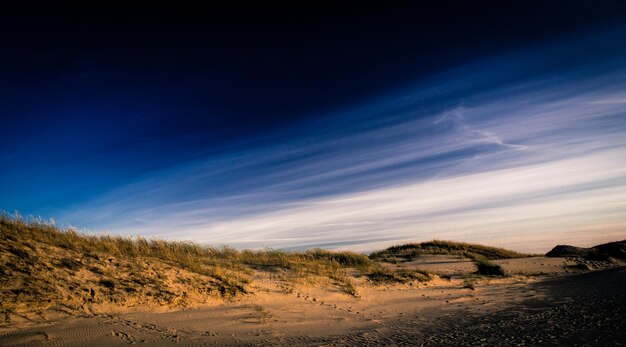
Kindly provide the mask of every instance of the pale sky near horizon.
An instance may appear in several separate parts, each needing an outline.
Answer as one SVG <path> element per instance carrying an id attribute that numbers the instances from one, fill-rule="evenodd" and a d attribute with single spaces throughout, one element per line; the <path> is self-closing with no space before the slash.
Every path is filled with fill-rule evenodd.
<path id="1" fill-rule="evenodd" d="M 407 92 L 385 97 L 295 128 L 288 141 L 248 147 L 240 151 L 196 160 L 115 191 L 101 199 L 68 214 L 67 219 L 95 218 L 111 232 L 150 235 L 243 247 L 303 248 L 320 246 L 328 248 L 370 251 L 398 243 L 439 239 L 477 242 L 532 252 L 545 252 L 558 243 L 588 246 L 626 238 L 626 89 L 626 73 L 621 71 L 582 77 L 560 74 L 541 80 L 528 80 L 468 97 L 445 111 L 431 112 L 422 104 L 452 89 L 471 90 L 473 82 L 487 80 L 500 73 L 511 73 L 510 59 L 518 56 L 512 55 L 476 64 L 480 69 L 461 68 Z M 189 192 L 231 175 L 240 177 L 240 172 L 249 173 L 219 198 L 175 199 L 178 192 Z M 518 59 L 513 68 L 529 70 L 533 55 Z M 325 131 L 324 122 L 331 124 L 332 132 Z"/>

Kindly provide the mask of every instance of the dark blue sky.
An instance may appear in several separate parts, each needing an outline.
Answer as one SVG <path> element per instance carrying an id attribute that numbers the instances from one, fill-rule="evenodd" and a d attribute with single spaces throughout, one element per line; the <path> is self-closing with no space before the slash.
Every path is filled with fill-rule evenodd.
<path id="1" fill-rule="evenodd" d="M 0 16 L 2 54 L 0 58 L 0 209 L 41 216 L 95 230 L 148 234 L 254 246 L 375 245 L 398 240 L 441 236 L 409 226 L 438 220 L 407 219 L 396 232 L 389 214 L 357 230 L 334 226 L 365 224 L 363 217 L 350 215 L 354 205 L 337 208 L 345 214 L 323 228 L 291 210 L 327 204 L 329 199 L 357 199 L 389 189 L 462 175 L 491 174 L 496 170 L 552 163 L 559 145 L 572 150 L 571 137 L 578 138 L 579 151 L 570 154 L 573 161 L 602 148 L 623 154 L 620 138 L 624 122 L 620 103 L 597 100 L 619 100 L 626 53 L 626 7 L 619 1 L 552 1 L 509 3 L 481 1 L 477 2 L 442 2 L 434 6 L 399 1 L 391 4 L 295 2 L 266 5 L 251 3 L 207 8 L 181 7 L 37 7 L 5 9 Z M 619 174 L 578 183 L 575 190 L 550 185 L 540 192 L 559 191 L 570 193 L 614 182 L 621 189 L 624 177 Z M 458 230 L 452 237 L 469 239 L 488 238 L 491 228 L 482 224 L 468 229 L 451 224 L 434 230 Z M 572 114 L 581 109 L 568 102 L 577 98 L 597 107 L 574 120 L 549 111 L 558 105 Z M 400 211 L 412 204 L 402 197 L 388 201 Z M 503 238 L 498 242 L 519 247 L 526 241 Z M 230 223 L 242 233 L 216 233 Z M 264 233 L 252 227 L 262 221 L 272 220 Z M 452 212 L 437 209 L 442 221 Z M 624 232 L 619 226 L 603 238 Z M 547 116 L 534 119 L 537 108 Z M 602 120 L 584 117 L 604 113 Z M 161 220 L 176 221 L 165 229 Z M 285 214 L 270 217 L 268 210 Z M 476 191 L 475 200 L 485 197 Z"/>

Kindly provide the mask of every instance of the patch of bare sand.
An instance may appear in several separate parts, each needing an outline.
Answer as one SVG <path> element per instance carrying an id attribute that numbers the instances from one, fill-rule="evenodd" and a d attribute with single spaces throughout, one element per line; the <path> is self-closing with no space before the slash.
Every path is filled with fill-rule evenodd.
<path id="1" fill-rule="evenodd" d="M 416 268 L 424 270 L 430 273 L 441 275 L 450 275 L 467 274 L 476 270 L 473 260 L 460 256 L 452 255 L 423 255 L 409 262 L 398 264 L 398 266 L 403 266 L 409 268 Z"/>
<path id="2" fill-rule="evenodd" d="M 550 275 L 563 274 L 576 272 L 578 271 L 572 267 L 577 264 L 572 260 L 564 258 L 533 257 L 529 258 L 521 258 L 511 259 L 493 260 L 492 263 L 500 265 L 504 269 L 507 274 L 520 275 Z"/>
<path id="3" fill-rule="evenodd" d="M 512 259 L 492 260 L 491 262 L 501 266 L 507 274 L 512 275 L 534 276 L 541 275 L 552 275 L 578 272 L 581 270 L 574 267 L 577 263 L 574 259 L 560 258 L 536 257 L 531 257 L 527 258 L 518 258 Z M 412 261 L 398 264 L 394 267 L 403 267 L 411 269 L 419 269 L 442 276 L 465 276 L 476 271 L 476 267 L 474 261 L 461 256 L 449 255 L 424 255 Z"/>
<path id="4" fill-rule="evenodd" d="M 530 300 L 538 301 L 546 300 L 546 291 L 537 289 L 536 285 L 549 276 L 535 274 L 563 275 L 569 271 L 566 259 L 550 258 L 535 258 L 498 261 L 512 276 L 501 278 L 475 276 L 465 260 L 457 259 L 458 263 L 438 256 L 431 256 L 431 261 L 413 262 L 393 266 L 439 269 L 441 274 L 453 274 L 450 278 L 437 276 L 430 282 L 374 286 L 363 277 L 355 279 L 360 297 L 346 295 L 327 283 L 328 279 L 319 278 L 296 283 L 258 272 L 253 282 L 253 294 L 234 302 L 222 302 L 174 311 L 158 312 L 150 308 L 135 308 L 112 314 L 102 306 L 94 316 L 47 316 L 36 322 L 20 321 L 0 332 L 0 346 L 28 345 L 33 346 L 124 346 L 132 344 L 191 346 L 196 345 L 348 345 L 438 344 L 430 339 L 429 331 L 436 331 L 433 322 L 466 322 L 465 317 L 484 317 L 517 307 Z M 473 289 L 466 286 L 469 280 Z"/>

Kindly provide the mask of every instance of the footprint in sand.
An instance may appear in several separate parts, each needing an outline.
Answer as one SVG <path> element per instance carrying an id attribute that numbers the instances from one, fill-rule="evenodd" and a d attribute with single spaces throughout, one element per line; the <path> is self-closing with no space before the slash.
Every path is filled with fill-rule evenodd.
<path id="1" fill-rule="evenodd" d="M 118 337 L 127 342 L 130 344 L 134 344 L 136 340 L 134 336 L 130 334 L 124 332 L 113 330 L 110 335 Z"/>

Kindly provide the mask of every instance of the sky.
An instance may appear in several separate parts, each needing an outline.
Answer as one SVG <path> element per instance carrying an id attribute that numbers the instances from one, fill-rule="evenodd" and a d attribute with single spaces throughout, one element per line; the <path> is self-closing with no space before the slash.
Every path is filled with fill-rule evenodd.
<path id="1" fill-rule="evenodd" d="M 210 8 L 178 7 L 38 7 L 5 9 L 0 16 L 2 54 L 0 62 L 0 210 L 55 220 L 56 225 L 72 226 L 85 231 L 184 240 L 246 248 L 302 249 L 316 247 L 366 252 L 401 243 L 440 239 L 482 243 L 530 252 L 545 252 L 557 244 L 588 246 L 626 238 L 626 7 L 618 1 L 549 1 L 508 4 L 500 2 L 444 2 L 427 5 L 402 1 L 389 4 L 308 2 L 263 4 L 239 3 Z"/>

